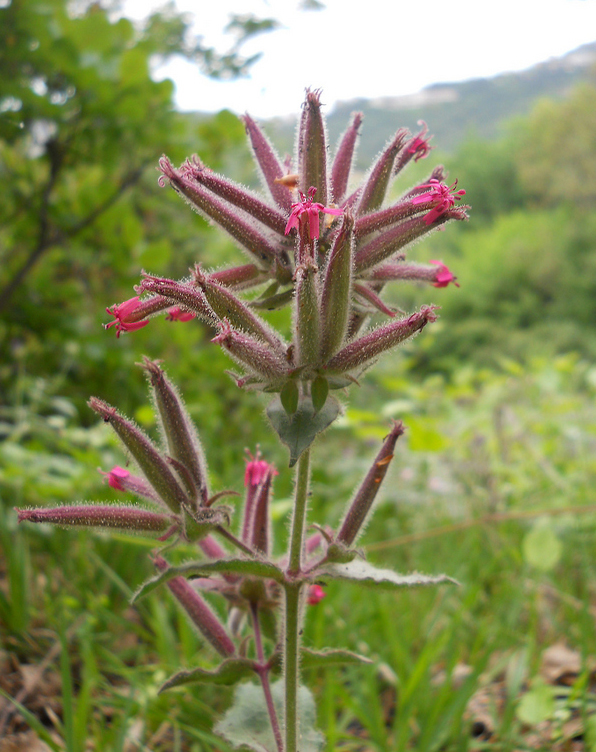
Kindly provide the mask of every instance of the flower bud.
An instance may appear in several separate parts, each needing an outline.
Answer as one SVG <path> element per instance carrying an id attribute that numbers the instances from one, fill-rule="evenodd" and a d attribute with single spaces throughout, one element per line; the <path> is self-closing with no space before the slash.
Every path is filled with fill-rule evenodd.
<path id="1" fill-rule="evenodd" d="M 278 382 L 285 379 L 288 373 L 288 365 L 284 357 L 274 351 L 265 343 L 233 329 L 225 319 L 220 324 L 220 333 L 210 341 L 222 346 L 230 355 L 255 374 L 270 382 Z"/>
<path id="2" fill-rule="evenodd" d="M 157 363 L 145 357 L 141 365 L 148 375 L 154 399 L 160 420 L 162 432 L 165 439 L 169 455 L 182 465 L 190 475 L 192 483 L 198 494 L 197 504 L 203 505 L 208 501 L 209 494 L 206 465 L 203 451 L 195 428 L 185 408 L 182 400 L 178 392 Z M 191 489 L 187 488 L 187 492 L 191 494 Z M 181 480 L 185 481 L 182 473 Z"/>
<path id="3" fill-rule="evenodd" d="M 128 506 L 83 504 L 74 506 L 64 506 L 48 509 L 16 509 L 19 523 L 25 521 L 40 523 L 49 523 L 65 526 L 118 529 L 127 531 L 150 532 L 164 532 L 170 528 L 175 519 L 171 516 L 154 512 L 137 507 Z"/>
<path id="4" fill-rule="evenodd" d="M 329 359 L 342 345 L 346 334 L 351 302 L 353 243 L 354 218 L 351 212 L 347 211 L 338 235 L 329 254 L 321 295 L 321 357 L 323 362 Z"/>
<path id="5" fill-rule="evenodd" d="M 178 513 L 183 505 L 188 504 L 188 500 L 165 460 L 151 441 L 136 425 L 119 414 L 116 409 L 100 399 L 93 397 L 88 402 L 90 407 L 111 425 L 117 435 L 136 461 L 151 485 L 162 499 L 173 512 Z"/>
<path id="6" fill-rule="evenodd" d="M 343 200 L 347 192 L 350 173 L 352 163 L 355 152 L 359 128 L 362 122 L 363 115 L 359 112 L 355 112 L 352 117 L 352 121 L 342 137 L 335 156 L 333 163 L 331 175 L 331 187 L 333 199 L 338 204 Z"/>
<path id="7" fill-rule="evenodd" d="M 283 182 L 285 173 L 274 149 L 262 130 L 250 116 L 246 115 L 242 118 L 251 143 L 255 158 L 260 168 L 265 182 L 275 202 L 284 209 L 288 210 L 292 201 L 292 194 Z"/>
<path id="8" fill-rule="evenodd" d="M 320 91 L 313 91 L 307 90 L 300 130 L 298 137 L 300 185 L 302 191 L 306 192 L 311 186 L 316 187 L 319 199 L 323 205 L 327 203 L 328 199 L 327 170 L 327 143 L 326 130 L 321 111 Z"/>
<path id="9" fill-rule="evenodd" d="M 334 356 L 326 365 L 327 370 L 336 373 L 344 373 L 354 369 L 363 368 L 370 364 L 370 361 L 386 351 L 396 346 L 421 330 L 427 323 L 436 321 L 435 306 L 423 306 L 419 311 L 405 318 L 384 325 L 351 342 Z"/>
<path id="10" fill-rule="evenodd" d="M 184 577 L 178 576 L 167 582 L 168 587 L 203 636 L 219 654 L 226 658 L 235 654 L 234 644 L 217 616 L 204 600 Z M 168 564 L 160 555 L 154 558 L 155 566 L 162 572 L 168 569 Z"/>
<path id="11" fill-rule="evenodd" d="M 385 439 L 382 447 L 371 468 L 350 504 L 337 536 L 336 543 L 349 546 L 353 544 L 361 530 L 370 511 L 393 456 L 396 440 L 405 432 L 402 422 L 395 422 L 390 433 Z"/>
<path id="12" fill-rule="evenodd" d="M 295 325 L 296 335 L 295 345 L 296 361 L 298 366 L 317 364 L 319 360 L 320 340 L 320 324 L 319 297 L 317 287 L 317 267 L 309 263 L 298 268 L 296 274 L 296 293 L 295 297 L 296 317 Z"/>
<path id="13" fill-rule="evenodd" d="M 150 485 L 144 478 L 134 475 L 126 469 L 119 466 L 115 466 L 109 472 L 99 471 L 107 481 L 109 486 L 117 490 L 128 492 L 158 503 L 162 503 L 161 500 Z"/>
<path id="14" fill-rule="evenodd" d="M 275 247 L 262 232 L 256 229 L 246 213 L 218 198 L 192 178 L 187 169 L 175 169 L 169 160 L 165 156 L 160 159 L 160 168 L 163 174 L 162 183 L 166 178 L 174 189 L 186 198 L 190 204 L 209 220 L 213 220 L 233 238 L 237 241 L 241 248 L 252 256 L 261 265 L 269 266 L 275 260 L 277 253 Z"/>
<path id="15" fill-rule="evenodd" d="M 227 320 L 231 326 L 238 330 L 243 331 L 269 344 L 275 353 L 285 357 L 286 347 L 275 331 L 262 319 L 258 316 L 237 296 L 225 286 L 214 280 L 212 276 L 204 273 L 200 265 L 196 265 L 193 274 L 196 284 L 203 292 L 209 304 L 221 320 Z"/>
<path id="16" fill-rule="evenodd" d="M 377 209 L 383 203 L 390 183 L 395 160 L 407 137 L 407 129 L 399 129 L 393 138 L 387 145 L 372 168 L 364 185 L 358 201 L 358 215 L 364 214 Z"/>

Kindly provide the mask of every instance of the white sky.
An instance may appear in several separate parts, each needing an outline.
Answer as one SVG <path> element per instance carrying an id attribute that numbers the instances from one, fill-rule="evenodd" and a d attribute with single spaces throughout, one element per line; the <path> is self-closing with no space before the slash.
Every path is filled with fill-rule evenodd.
<path id="1" fill-rule="evenodd" d="M 457 81 L 527 68 L 534 64 L 561 55 L 581 45 L 596 40 L 596 0 L 440 0 L 405 1 L 401 0 L 324 0 L 327 9 L 319 11 L 298 11 L 299 0 L 174 0 L 178 9 L 195 16 L 195 32 L 203 36 L 204 42 L 225 53 L 234 41 L 221 33 L 231 13 L 277 18 L 283 28 L 257 37 L 242 48 L 244 56 L 263 51 L 262 59 L 253 66 L 250 78 L 232 82 L 214 82 L 199 73 L 196 67 L 175 60 L 157 75 L 172 78 L 176 84 L 176 100 L 180 109 L 212 112 L 225 108 L 263 118 L 298 112 L 306 87 L 323 88 L 323 102 L 330 107 L 334 101 L 411 94 L 433 83 Z M 162 3 L 144 0 L 123 0 L 125 15 L 137 19 Z"/>

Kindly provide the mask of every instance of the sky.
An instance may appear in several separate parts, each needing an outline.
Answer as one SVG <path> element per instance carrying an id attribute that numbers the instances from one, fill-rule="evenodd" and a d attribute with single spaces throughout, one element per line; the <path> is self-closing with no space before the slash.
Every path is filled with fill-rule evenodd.
<path id="1" fill-rule="evenodd" d="M 474 0 L 406 2 L 402 0 L 323 0 L 326 9 L 315 11 L 300 10 L 300 0 L 174 0 L 178 10 L 191 13 L 194 18 L 194 32 L 201 35 L 205 43 L 225 52 L 233 45 L 233 38 L 222 33 L 231 13 L 276 18 L 282 26 L 277 31 L 258 36 L 241 47 L 244 56 L 262 52 L 262 57 L 252 68 L 249 78 L 230 82 L 210 81 L 194 66 L 177 59 L 155 73 L 155 78 L 172 78 L 176 85 L 176 102 L 179 109 L 213 112 L 226 108 L 238 113 L 249 112 L 253 117 L 266 118 L 296 114 L 307 87 L 324 90 L 322 100 L 330 108 L 334 102 L 362 98 L 391 97 L 412 94 L 434 83 L 453 82 L 522 70 L 596 40 L 596 0 Z M 162 5 L 144 0 L 123 0 L 125 16 L 141 19 L 151 7 Z"/>

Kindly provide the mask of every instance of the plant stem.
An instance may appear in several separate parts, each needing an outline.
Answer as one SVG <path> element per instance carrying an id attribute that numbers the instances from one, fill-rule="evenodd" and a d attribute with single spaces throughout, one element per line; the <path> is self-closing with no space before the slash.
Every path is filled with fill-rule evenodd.
<path id="1" fill-rule="evenodd" d="M 310 476 L 310 448 L 305 450 L 298 461 L 295 494 L 294 511 L 292 523 L 288 574 L 293 575 L 298 575 L 301 571 L 301 565 L 307 504 Z"/>
<path id="2" fill-rule="evenodd" d="M 296 752 L 298 740 L 298 698 L 299 676 L 300 634 L 300 596 L 303 583 L 295 577 L 301 573 L 307 503 L 310 475 L 310 449 L 306 449 L 300 458 L 297 469 L 294 510 L 291 533 L 289 558 L 288 577 L 285 587 L 285 615 L 283 628 L 285 697 L 285 735 L 286 741 L 285 752 Z"/>
<path id="3" fill-rule="evenodd" d="M 257 657 L 260 667 L 258 673 L 262 686 L 269 715 L 271 724 L 277 747 L 278 752 L 284 752 L 283 739 L 271 691 L 269 680 L 269 675 L 270 667 L 265 665 L 265 661 L 258 615 L 258 604 L 251 602 L 251 612 Z"/>
<path id="4" fill-rule="evenodd" d="M 221 535 L 234 545 L 252 558 L 254 558 L 255 554 L 253 550 L 247 546 L 229 531 L 221 525 L 217 525 L 215 529 Z"/>

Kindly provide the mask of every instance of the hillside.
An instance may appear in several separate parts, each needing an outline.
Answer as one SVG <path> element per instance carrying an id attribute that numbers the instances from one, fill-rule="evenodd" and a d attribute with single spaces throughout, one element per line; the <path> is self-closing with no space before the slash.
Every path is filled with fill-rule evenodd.
<path id="1" fill-rule="evenodd" d="M 544 97 L 563 99 L 575 85 L 595 77 L 596 42 L 581 47 L 559 58 L 554 58 L 522 71 L 507 73 L 490 78 L 475 79 L 456 83 L 438 83 L 412 95 L 371 100 L 357 99 L 339 103 L 328 113 L 329 140 L 332 145 L 336 143 L 352 112 L 361 110 L 365 116 L 359 150 L 359 161 L 363 167 L 367 166 L 384 144 L 389 134 L 402 125 L 415 131 L 418 120 L 426 120 L 434 137 L 433 142 L 443 150 L 453 151 L 464 138 L 471 134 L 487 140 L 497 136 L 506 122 L 529 111 L 537 99 Z M 295 121 L 276 119 L 266 125 L 277 144 L 291 151 L 294 135 Z"/>

